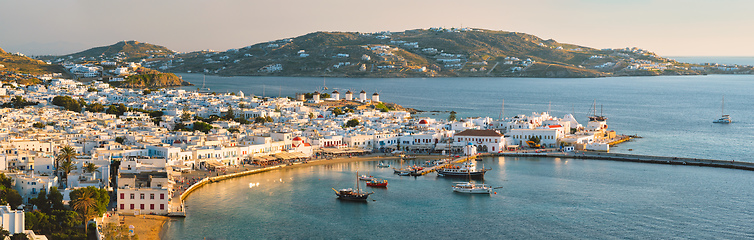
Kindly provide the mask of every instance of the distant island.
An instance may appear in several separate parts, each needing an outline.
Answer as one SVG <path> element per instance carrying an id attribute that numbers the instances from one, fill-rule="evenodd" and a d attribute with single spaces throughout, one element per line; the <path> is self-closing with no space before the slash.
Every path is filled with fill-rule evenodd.
<path id="1" fill-rule="evenodd" d="M 545 40 L 533 35 L 522 33 L 469 28 L 430 28 L 391 32 L 360 33 L 356 32 L 316 32 L 297 37 L 261 43 L 221 52 L 208 50 L 185 53 L 179 53 L 162 46 L 134 41 L 124 41 L 108 46 L 99 47 L 63 56 L 38 56 L 30 60 L 54 66 L 65 66 L 67 70 L 74 64 L 98 68 L 107 83 L 109 79 L 116 79 L 114 85 L 124 87 L 154 87 L 177 86 L 188 84 L 172 73 L 197 73 L 227 76 L 292 76 L 315 77 L 526 77 L 571 78 L 623 76 L 688 75 L 717 74 L 752 74 L 754 69 L 748 65 L 695 64 L 679 62 L 640 48 L 597 49 L 573 44 L 561 43 L 551 39 Z M 132 76 L 137 70 L 136 66 L 154 75 Z M 123 67 L 130 67 L 130 75 L 115 74 Z M 63 69 L 59 67 L 47 67 L 48 72 Z M 63 74 L 76 75 L 63 70 Z"/>

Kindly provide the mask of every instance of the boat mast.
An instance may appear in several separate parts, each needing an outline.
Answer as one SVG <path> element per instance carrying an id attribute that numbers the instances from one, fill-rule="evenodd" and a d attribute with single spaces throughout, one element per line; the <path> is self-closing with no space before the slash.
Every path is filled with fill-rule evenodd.
<path id="1" fill-rule="evenodd" d="M 724 115 L 724 94 L 722 98 L 721 114 L 722 115 Z"/>
<path id="2" fill-rule="evenodd" d="M 502 103 L 500 118 L 502 120 L 504 120 L 504 100 L 503 98 Z"/>
<path id="3" fill-rule="evenodd" d="M 359 178 L 358 171 L 356 171 L 356 183 L 357 193 L 360 193 L 359 180 Z"/>

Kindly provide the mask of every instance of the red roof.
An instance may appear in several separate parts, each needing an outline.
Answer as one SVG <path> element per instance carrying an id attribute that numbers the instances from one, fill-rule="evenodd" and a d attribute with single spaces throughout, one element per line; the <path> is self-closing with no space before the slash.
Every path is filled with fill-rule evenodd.
<path id="1" fill-rule="evenodd" d="M 304 143 L 304 146 L 308 147 L 311 146 L 309 143 Z"/>
<path id="2" fill-rule="evenodd" d="M 295 141 L 299 141 L 303 140 L 299 137 L 296 137 L 291 140 Z"/>
<path id="3" fill-rule="evenodd" d="M 468 129 L 454 135 L 457 136 L 469 136 L 490 137 L 499 137 L 504 136 L 498 132 L 494 130 L 478 130 Z"/>
<path id="4" fill-rule="evenodd" d="M 550 125 L 549 128 L 556 128 L 563 127 L 561 125 Z"/>
<path id="5" fill-rule="evenodd" d="M 419 121 L 419 124 L 427 124 L 427 121 L 423 119 Z"/>
<path id="6" fill-rule="evenodd" d="M 318 115 L 318 118 L 324 118 L 324 116 L 322 115 Z"/>

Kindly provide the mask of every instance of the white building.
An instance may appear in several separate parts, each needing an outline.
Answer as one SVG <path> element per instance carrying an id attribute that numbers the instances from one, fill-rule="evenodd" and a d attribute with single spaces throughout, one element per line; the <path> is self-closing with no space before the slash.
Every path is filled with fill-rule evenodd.
<path id="1" fill-rule="evenodd" d="M 25 216 L 23 210 L 15 210 L 11 209 L 9 205 L 0 206 L 0 227 L 5 230 L 10 231 L 8 232 L 12 235 L 25 232 Z"/>
<path id="2" fill-rule="evenodd" d="M 470 143 L 476 147 L 478 152 L 498 152 L 504 150 L 506 145 L 505 137 L 497 131 L 493 130 L 478 130 L 468 129 L 454 135 L 454 145 L 459 146 L 465 146 Z"/>

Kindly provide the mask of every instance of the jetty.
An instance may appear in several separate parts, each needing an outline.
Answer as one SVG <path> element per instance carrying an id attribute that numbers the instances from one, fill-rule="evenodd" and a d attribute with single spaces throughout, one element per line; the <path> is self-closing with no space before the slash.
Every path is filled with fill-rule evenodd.
<path id="1" fill-rule="evenodd" d="M 651 163 L 656 164 L 683 165 L 737 169 L 754 171 L 754 162 L 746 162 L 731 160 L 720 160 L 712 159 L 690 158 L 643 155 L 616 153 L 599 152 L 578 151 L 574 152 L 507 152 L 492 154 L 490 156 L 525 157 L 540 157 L 563 158 L 585 159 L 598 160 L 605 160 L 631 162 Z"/>

